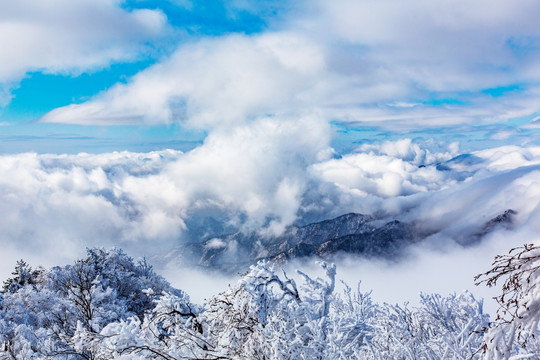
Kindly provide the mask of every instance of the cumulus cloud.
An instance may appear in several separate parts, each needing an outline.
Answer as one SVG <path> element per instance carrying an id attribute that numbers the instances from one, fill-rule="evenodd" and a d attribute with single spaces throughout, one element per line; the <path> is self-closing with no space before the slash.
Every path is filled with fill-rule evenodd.
<path id="1" fill-rule="evenodd" d="M 312 165 L 312 173 L 325 184 L 331 183 L 334 187 L 326 188 L 325 194 L 330 207 L 348 203 L 357 211 L 395 217 L 416 223 L 422 233 L 435 233 L 436 237 L 458 241 L 466 239 L 487 221 L 509 209 L 519 212 L 516 219 L 523 224 L 531 222 L 530 217 L 537 209 L 537 195 L 540 183 L 533 178 L 538 175 L 540 160 L 538 147 L 523 148 L 515 146 L 500 147 L 457 156 L 451 151 L 432 154 L 426 150 L 418 151 L 417 145 L 405 140 L 387 142 L 377 145 L 362 146 L 363 152 L 349 154 L 340 159 L 332 159 Z M 418 153 L 425 157 L 426 162 L 417 163 Z M 338 195 L 333 191 L 339 188 Z"/>
<path id="2" fill-rule="evenodd" d="M 143 9 L 128 11 L 122 8 L 120 2 L 113 0 L 85 0 L 76 2 L 63 0 L 47 0 L 38 2 L 23 0 L 15 2 L 1 2 L 0 7 L 0 46 L 2 50 L 0 57 L 0 90 L 0 104 L 6 105 L 9 99 L 9 90 L 30 71 L 42 71 L 48 73 L 62 73 L 77 74 L 85 71 L 108 66 L 113 62 L 132 60 L 145 49 L 145 42 L 160 37 L 166 28 L 166 18 L 160 10 Z"/>
<path id="3" fill-rule="evenodd" d="M 417 144 L 413 144 L 409 138 L 393 142 L 388 141 L 377 145 L 363 145 L 358 148 L 357 152 L 345 155 L 339 159 L 333 159 L 312 165 L 311 171 L 318 178 L 333 184 L 344 192 L 361 196 L 376 196 L 382 198 L 389 198 L 414 194 L 420 192 L 434 191 L 450 185 L 454 181 L 452 174 L 439 171 L 433 166 L 425 166 L 425 164 L 431 165 L 451 158 L 453 154 L 449 152 L 432 154 L 429 150 L 421 149 Z"/>
<path id="4" fill-rule="evenodd" d="M 307 18 L 303 24 L 308 30 L 317 32 L 318 36 L 336 37 L 352 43 L 369 47 L 361 55 L 367 66 L 379 65 L 377 70 L 387 72 L 387 76 L 397 76 L 396 81 L 417 80 L 417 87 L 426 87 L 432 91 L 452 91 L 482 89 L 499 86 L 508 81 L 525 80 L 526 74 L 537 67 L 532 60 L 538 56 L 534 48 L 522 49 L 517 45 L 525 39 L 537 39 L 540 33 L 533 14 L 539 10 L 538 2 L 530 0 L 519 1 L 519 6 L 514 2 L 503 0 L 494 1 L 480 0 L 471 5 L 468 1 L 418 0 L 405 3 L 395 0 L 388 0 L 379 2 L 340 0 L 331 3 L 320 0 L 316 15 Z M 508 73 L 503 69 L 509 66 L 513 69 L 521 68 L 520 74 Z M 520 53 L 520 50 L 532 50 L 532 53 Z"/>
<path id="5" fill-rule="evenodd" d="M 57 259 L 59 254 L 69 259 L 86 246 L 109 246 L 116 244 L 142 254 L 160 251 L 184 239 L 190 221 L 194 218 L 212 215 L 239 229 L 265 231 L 271 233 L 280 232 L 297 218 L 297 211 L 307 184 L 307 165 L 329 157 L 329 132 L 327 123 L 313 115 L 291 123 L 266 119 L 209 135 L 203 145 L 188 153 L 169 150 L 144 154 L 126 152 L 95 155 L 45 155 L 29 154 L 5 155 L 0 157 L 0 170 L 4 175 L 0 181 L 0 210 L 4 215 L 0 220 L 0 226 L 4 230 L 0 242 L 22 255 L 39 252 L 46 259 Z"/>
<path id="6" fill-rule="evenodd" d="M 539 4 L 533 1 L 523 1 L 518 4 L 508 1 L 477 1 L 473 5 L 465 1 L 430 1 L 418 0 L 406 3 L 392 0 L 378 2 L 341 0 L 334 2 L 318 2 L 319 6 L 299 23 L 300 28 L 332 43 L 327 63 L 334 64 L 335 71 L 346 74 L 358 85 L 348 87 L 348 93 L 361 101 L 363 106 L 350 106 L 339 113 L 344 119 L 351 118 L 363 121 L 397 123 L 408 128 L 436 125 L 499 120 L 528 115 L 537 111 L 538 106 L 535 97 L 538 92 L 537 80 L 539 51 L 537 46 L 523 39 L 538 39 L 540 35 L 533 14 L 539 10 Z M 521 91 L 508 91 L 495 99 L 492 93 L 482 91 L 522 83 Z M 408 106 L 395 106 L 400 103 Z"/>
<path id="7" fill-rule="evenodd" d="M 310 86 L 316 88 L 324 67 L 324 60 L 319 47 L 308 39 L 289 34 L 265 34 L 253 37 L 234 35 L 213 39 L 206 39 L 181 47 L 167 60 L 151 67 L 133 77 L 128 84 L 120 84 L 86 103 L 58 108 L 43 117 L 41 121 L 84 124 L 106 124 L 169 123 L 175 121 L 186 121 L 195 126 L 210 128 L 240 123 L 247 119 L 259 117 L 269 114 L 284 114 L 288 110 L 301 108 L 300 113 L 313 111 Z"/>
<path id="8" fill-rule="evenodd" d="M 539 49 L 537 45 L 540 34 L 534 15 L 540 11 L 537 1 L 523 0 L 519 5 L 505 0 L 475 2 L 474 6 L 465 1 L 458 2 L 417 0 L 405 3 L 393 0 L 379 2 L 339 0 L 304 3 L 289 10 L 288 16 L 273 29 L 254 35 L 227 35 L 181 44 L 170 57 L 136 75 L 126 84 L 117 85 L 85 103 L 59 108 L 46 115 L 41 121 L 84 124 L 164 123 L 187 120 L 191 125 L 208 128 L 273 114 L 296 114 L 318 109 L 329 119 L 410 129 L 455 124 L 504 121 L 513 118 L 528 116 L 538 111 Z"/>
<path id="9" fill-rule="evenodd" d="M 133 187 L 132 195 L 147 204 L 155 198 L 167 202 L 171 201 L 173 207 L 180 207 L 194 211 L 216 208 L 232 214 L 241 213 L 247 215 L 247 220 L 241 225 L 249 228 L 258 229 L 264 226 L 268 216 L 274 220 L 269 224 L 271 231 L 278 231 L 296 219 L 296 214 L 302 194 L 306 190 L 306 166 L 329 156 L 329 134 L 326 122 L 310 116 L 292 123 L 270 119 L 263 119 L 248 125 L 213 133 L 206 139 L 204 144 L 171 163 L 156 177 L 133 179 L 128 185 Z M 172 187 L 169 191 L 162 191 L 169 183 Z"/>
<path id="10" fill-rule="evenodd" d="M 178 155 L 165 153 L 141 154 L 118 153 L 93 156 L 83 154 L 76 156 L 56 156 L 25 154 L 2 156 L 0 168 L 5 176 L 0 180 L 2 217 L 0 220 L 3 231 L 1 243 L 19 254 L 40 254 L 41 260 L 49 263 L 49 259 L 63 259 L 72 257 L 87 246 L 94 245 L 110 246 L 114 243 L 136 242 L 138 233 L 153 236 L 158 242 L 177 235 L 181 225 L 181 219 L 175 219 L 166 223 L 162 222 L 159 231 L 151 232 L 145 227 L 141 229 L 141 224 L 147 226 L 146 218 L 155 215 L 146 213 L 138 217 L 138 206 L 124 196 L 122 191 L 117 190 L 119 184 L 126 177 L 148 175 L 145 169 L 151 172 L 153 167 L 157 165 L 162 166 L 168 155 Z"/>

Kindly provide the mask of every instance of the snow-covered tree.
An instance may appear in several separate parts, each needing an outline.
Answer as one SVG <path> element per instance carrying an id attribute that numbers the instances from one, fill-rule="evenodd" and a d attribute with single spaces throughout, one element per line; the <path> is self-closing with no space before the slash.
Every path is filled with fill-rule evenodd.
<path id="1" fill-rule="evenodd" d="M 12 273 L 13 277 L 8 279 L 4 281 L 3 290 L 6 292 L 15 292 L 21 288 L 26 285 L 32 284 L 36 284 L 40 275 L 44 271 L 40 268 L 34 270 L 22 259 L 16 262 L 15 270 Z"/>
<path id="2" fill-rule="evenodd" d="M 136 316 L 111 323 L 102 329 L 100 333 L 91 332 L 83 326 L 79 325 L 74 336 L 74 348 L 80 351 L 84 349 L 91 352 L 94 360 L 103 359 L 168 359 L 205 358 L 210 351 L 201 334 L 202 330 L 196 319 L 201 308 L 190 303 L 188 298 L 183 293 L 179 295 L 164 293 L 155 299 L 155 307 L 144 315 L 142 320 Z"/>
<path id="3" fill-rule="evenodd" d="M 342 292 L 336 289 L 336 265 L 321 262 L 324 278 L 315 278 L 300 271 L 293 279 L 267 261 L 256 264 L 236 283 L 201 306 L 192 303 L 187 294 L 172 287 L 144 261 L 136 262 L 120 250 L 88 249 L 86 257 L 70 265 L 41 271 L 27 281 L 14 281 L 0 299 L 0 359 L 57 359 L 61 360 L 158 359 L 176 360 L 189 359 L 459 359 L 465 360 L 534 358 L 540 354 L 537 338 L 538 332 L 539 297 L 537 287 L 540 250 L 532 245 L 497 258 L 493 269 L 478 280 L 494 285 L 499 278 L 506 278 L 500 300 L 502 306 L 498 317 L 492 324 L 483 312 L 482 303 L 467 292 L 445 296 L 437 294 L 421 294 L 419 306 L 374 303 L 369 292 L 361 291 L 360 285 L 354 290 L 344 283 Z M 28 265 L 19 266 L 18 274 L 23 274 L 32 273 Z"/>
<path id="4" fill-rule="evenodd" d="M 502 293 L 495 298 L 500 306 L 496 318 L 490 325 L 486 334 L 483 348 L 485 359 L 516 359 L 535 358 L 540 356 L 540 331 L 539 327 L 540 315 L 540 246 L 533 244 L 527 244 L 522 247 L 511 249 L 508 254 L 496 256 L 492 269 L 483 274 L 478 275 L 476 279 L 478 284 L 483 283 L 490 287 L 497 286 L 498 282 L 502 282 Z"/>
<path id="5" fill-rule="evenodd" d="M 154 307 L 154 296 L 142 290 L 152 289 L 153 293 L 161 294 L 164 290 L 173 293 L 179 292 L 170 286 L 163 278 L 155 274 L 145 261 L 136 262 L 120 250 L 88 249 L 86 258 L 78 260 L 72 265 L 44 270 L 34 271 L 24 262 L 18 262 L 13 278 L 6 282 L 8 291 L 4 293 L 2 306 L 0 310 L 0 324 L 2 328 L 2 354 L 17 359 L 44 358 L 79 359 L 93 359 L 94 357 L 89 348 L 75 347 L 75 335 L 82 330 L 97 334 L 108 324 L 127 319 L 133 316 L 141 318 Z"/>
<path id="6" fill-rule="evenodd" d="M 446 297 L 437 294 L 421 295 L 421 301 L 420 306 L 414 307 L 384 304 L 379 309 L 367 346 L 363 351 L 364 358 L 384 359 L 472 359 L 482 343 L 482 330 L 488 323 L 488 315 L 483 313 L 482 302 L 477 300 L 470 293 L 466 292 L 459 295 L 454 294 Z"/>

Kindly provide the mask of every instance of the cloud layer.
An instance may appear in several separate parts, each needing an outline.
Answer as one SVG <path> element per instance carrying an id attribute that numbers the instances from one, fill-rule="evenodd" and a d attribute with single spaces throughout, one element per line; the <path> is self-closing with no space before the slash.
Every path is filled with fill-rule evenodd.
<path id="1" fill-rule="evenodd" d="M 422 128 L 455 124 L 504 121 L 512 118 L 529 116 L 539 111 L 538 95 L 540 91 L 540 32 L 534 15 L 540 11 L 540 6 L 536 1 L 524 0 L 518 4 L 506 0 L 465 2 L 415 0 L 407 3 L 391 0 L 379 2 L 339 0 L 341 1 L 304 3 L 275 28 L 256 35 L 225 35 L 212 38 L 202 38 L 181 44 L 170 57 L 136 75 L 126 84 L 119 84 L 85 103 L 59 108 L 46 115 L 41 121 L 83 124 L 165 123 L 183 121 L 195 126 L 211 129 L 215 126 L 234 123 L 269 115 L 293 115 L 319 110 L 330 120 L 351 121 L 403 128 Z"/>
<path id="2" fill-rule="evenodd" d="M 196 240 L 222 228 L 207 228 L 202 219 L 212 219 L 222 222 L 226 228 L 260 232 L 261 236 L 279 232 L 292 223 L 319 220 L 353 211 L 416 223 L 419 230 L 431 235 L 430 242 L 444 248 L 449 243 L 461 243 L 478 232 L 487 221 L 509 209 L 517 211 L 515 229 L 505 236 L 518 243 L 536 240 L 540 222 L 540 148 L 501 147 L 456 157 L 456 149 L 434 153 L 408 140 L 361 147 L 358 151 L 340 158 L 331 158 L 326 122 L 309 117 L 291 125 L 268 119 L 210 135 L 202 146 L 187 153 L 168 150 L 150 153 L 127 153 L 60 155 L 19 154 L 1 157 L 0 203 L 2 235 L 0 241 L 7 257 L 25 257 L 46 265 L 75 257 L 85 246 L 118 245 L 140 254 L 160 252 L 186 241 Z M 308 135 L 303 121 L 320 125 L 311 127 Z M 12 265 L 6 259 L 2 272 Z"/>
<path id="3" fill-rule="evenodd" d="M 7 253 L 27 254 L 40 253 L 46 258 L 54 259 L 60 253 L 69 258 L 86 246 L 118 244 L 126 248 L 138 248 L 143 253 L 161 251 L 185 238 L 186 221 L 199 216 L 213 216 L 227 222 L 230 226 L 278 232 L 296 219 L 296 214 L 306 187 L 307 165 L 329 157 L 329 132 L 326 122 L 311 117 L 291 123 L 263 119 L 249 125 L 211 134 L 203 145 L 186 154 L 171 150 L 142 154 L 124 152 L 96 155 L 52 155 L 20 154 L 0 157 L 0 168 L 3 176 L 0 182 L 1 213 L 6 214 L 0 221 L 0 228 L 5 229 L 0 242 L 10 249 Z"/>

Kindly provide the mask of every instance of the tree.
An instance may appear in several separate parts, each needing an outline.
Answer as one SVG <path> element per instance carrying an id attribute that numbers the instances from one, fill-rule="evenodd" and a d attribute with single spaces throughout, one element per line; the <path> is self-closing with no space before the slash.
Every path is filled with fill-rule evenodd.
<path id="1" fill-rule="evenodd" d="M 371 292 L 361 292 L 360 286 L 354 291 L 344 283 L 344 291 L 336 291 L 336 268 L 334 264 L 320 263 L 326 275 L 318 279 L 297 270 L 298 277 L 291 278 L 268 262 L 258 262 L 238 282 L 225 291 L 212 297 L 203 307 L 193 304 L 185 293 L 171 287 L 144 261 L 136 262 L 120 250 L 89 249 L 86 257 L 70 265 L 41 272 L 37 280 L 11 282 L 20 285 L 15 292 L 4 292 L 0 314 L 0 359 L 56 359 L 60 360 L 159 359 L 164 360 L 199 359 L 378 359 L 447 359 L 478 360 L 483 357 L 487 359 L 504 359 L 537 356 L 540 352 L 536 338 L 538 319 L 537 259 L 540 251 L 530 245 L 521 251 L 512 250 L 509 256 L 496 258 L 495 268 L 478 281 L 493 284 L 501 277 L 508 276 L 500 301 L 511 316 L 495 320 L 484 337 L 483 329 L 488 328 L 488 316 L 483 313 L 482 303 L 467 292 L 446 296 L 421 294 L 420 306 L 378 304 L 371 300 Z M 28 268 L 21 263 L 19 273 L 24 275 Z"/>
<path id="2" fill-rule="evenodd" d="M 86 257 L 78 260 L 72 265 L 53 268 L 47 271 L 41 269 L 34 271 L 23 261 L 18 262 L 12 278 L 5 282 L 8 291 L 4 293 L 2 306 L 0 310 L 0 325 L 2 329 L 1 343 L 4 353 L 15 359 L 39 358 L 80 359 L 95 359 L 91 346 L 76 346 L 76 335 L 86 332 L 98 335 L 104 327 L 112 323 L 125 321 L 131 317 L 142 319 L 154 308 L 154 300 L 159 299 L 165 291 L 171 294 L 183 294 L 180 290 L 174 289 L 143 260 L 136 262 L 119 249 L 88 249 Z"/>
<path id="3" fill-rule="evenodd" d="M 15 292 L 26 285 L 32 285 L 36 284 L 40 275 L 44 270 L 40 268 L 33 270 L 25 261 L 21 259 L 22 260 L 17 261 L 14 271 L 12 273 L 13 277 L 8 279 L 4 281 L 3 290 L 6 292 Z"/>
<path id="4" fill-rule="evenodd" d="M 482 330 L 488 323 L 488 315 L 483 313 L 482 301 L 476 300 L 468 291 L 458 295 L 454 294 L 444 297 L 438 294 L 421 294 L 420 307 L 414 307 L 385 304 L 379 307 L 374 321 L 371 325 L 372 331 L 367 341 L 367 346 L 363 348 L 360 358 L 377 359 L 458 359 L 467 360 L 479 357 L 475 355 L 482 343 Z"/>
<path id="5" fill-rule="evenodd" d="M 502 281 L 502 293 L 495 298 L 499 305 L 496 318 L 489 326 L 484 338 L 483 351 L 486 359 L 510 359 L 531 358 L 540 354 L 539 332 L 540 310 L 540 246 L 533 244 L 527 244 L 523 246 L 511 249 L 508 254 L 496 256 L 491 269 L 486 272 L 475 277 L 477 285 L 482 283 L 492 288 Z"/>

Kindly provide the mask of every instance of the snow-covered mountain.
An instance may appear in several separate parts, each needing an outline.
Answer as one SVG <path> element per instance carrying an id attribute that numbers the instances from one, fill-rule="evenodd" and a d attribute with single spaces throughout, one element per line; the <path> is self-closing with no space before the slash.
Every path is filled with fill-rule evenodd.
<path id="1" fill-rule="evenodd" d="M 363 214 L 349 213 L 338 217 L 302 226 L 289 226 L 282 235 L 274 236 L 266 236 L 255 232 L 247 233 L 239 232 L 208 237 L 202 241 L 194 241 L 178 247 L 165 256 L 167 263 L 188 264 L 228 272 L 242 271 L 258 261 L 265 259 L 281 264 L 294 259 L 312 257 L 330 260 L 341 254 L 354 254 L 366 257 L 380 257 L 390 259 L 397 259 L 407 247 L 437 233 L 432 230 L 427 232 L 422 224 L 391 219 L 380 219 Z M 510 209 L 483 223 L 459 241 L 464 246 L 480 241 L 483 237 L 499 227 L 510 227 L 516 212 Z"/>

